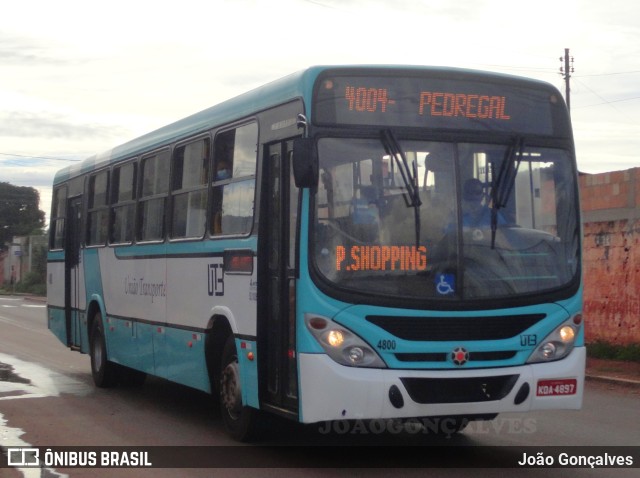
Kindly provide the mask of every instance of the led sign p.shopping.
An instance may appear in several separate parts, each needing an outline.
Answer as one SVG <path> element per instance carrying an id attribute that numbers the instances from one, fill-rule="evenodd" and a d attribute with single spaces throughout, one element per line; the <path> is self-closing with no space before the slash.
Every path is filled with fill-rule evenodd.
<path id="1" fill-rule="evenodd" d="M 425 246 L 354 246 L 349 247 L 341 246 L 336 246 L 336 271 L 423 271 L 427 269 L 427 251 Z"/>

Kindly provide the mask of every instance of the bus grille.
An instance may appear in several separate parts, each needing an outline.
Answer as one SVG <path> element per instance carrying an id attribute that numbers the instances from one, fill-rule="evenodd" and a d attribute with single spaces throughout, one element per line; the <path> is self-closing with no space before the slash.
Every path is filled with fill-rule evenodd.
<path id="1" fill-rule="evenodd" d="M 446 362 L 448 358 L 449 354 L 445 353 L 396 353 L 395 356 L 398 361 L 405 362 Z M 469 362 L 478 361 L 492 361 L 507 360 L 516 356 L 517 352 L 515 351 L 490 351 L 486 352 L 469 352 Z"/>
<path id="2" fill-rule="evenodd" d="M 511 338 L 521 333 L 546 317 L 546 314 L 528 314 L 526 315 L 478 317 L 403 317 L 381 316 L 366 316 L 367 320 L 399 338 L 412 341 L 459 341 L 482 340 L 495 340 Z"/>
<path id="3" fill-rule="evenodd" d="M 508 395 L 518 380 L 519 375 L 510 375 L 482 377 L 448 378 L 404 378 L 400 379 L 413 401 L 422 404 L 455 403 L 461 403 L 482 402 L 500 400 Z"/>

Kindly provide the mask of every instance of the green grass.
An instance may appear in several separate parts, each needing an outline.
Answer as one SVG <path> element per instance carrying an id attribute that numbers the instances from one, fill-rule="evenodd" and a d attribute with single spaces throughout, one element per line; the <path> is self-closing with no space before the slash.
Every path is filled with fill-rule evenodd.
<path id="1" fill-rule="evenodd" d="M 601 340 L 598 340 L 587 344 L 587 355 L 594 358 L 625 361 L 640 362 L 640 343 L 621 345 L 612 344 Z"/>

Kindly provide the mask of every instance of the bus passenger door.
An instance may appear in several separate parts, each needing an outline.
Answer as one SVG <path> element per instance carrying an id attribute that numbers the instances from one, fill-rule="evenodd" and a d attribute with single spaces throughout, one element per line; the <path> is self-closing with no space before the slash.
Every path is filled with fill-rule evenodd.
<path id="1" fill-rule="evenodd" d="M 268 157 L 266 162 L 263 200 L 261 206 L 261 237 L 263 241 L 260 248 L 263 264 L 262 283 L 267 286 L 262 292 L 258 315 L 259 344 L 263 345 L 266 353 L 260 355 L 267 360 L 262 366 L 263 378 L 262 385 L 263 391 L 262 398 L 264 404 L 287 414 L 294 414 L 297 418 L 298 408 L 298 392 L 295 335 L 295 304 L 296 240 L 298 191 L 292 178 L 291 163 L 292 141 L 268 145 Z"/>
<path id="2" fill-rule="evenodd" d="M 65 243 L 65 282 L 64 286 L 65 294 L 65 315 L 67 342 L 68 347 L 81 347 L 80 308 L 80 297 L 81 289 L 80 284 L 81 276 L 80 271 L 81 263 L 81 249 L 82 197 L 75 197 L 68 200 L 68 212 L 69 224 L 66 232 Z"/>

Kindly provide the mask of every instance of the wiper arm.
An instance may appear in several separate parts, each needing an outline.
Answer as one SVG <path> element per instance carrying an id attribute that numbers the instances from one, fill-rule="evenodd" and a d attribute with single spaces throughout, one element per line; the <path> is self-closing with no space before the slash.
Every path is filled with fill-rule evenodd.
<path id="1" fill-rule="evenodd" d="M 491 243 L 491 248 L 495 249 L 495 240 L 497 229 L 499 209 L 506 207 L 508 199 L 515 184 L 518 169 L 522 160 L 524 148 L 524 138 L 518 136 L 507 149 L 497 177 L 492 188 L 491 227 L 492 238 Z"/>
<path id="2" fill-rule="evenodd" d="M 414 161 L 413 170 L 409 166 L 406 156 L 399 143 L 390 129 L 381 131 L 381 139 L 386 152 L 393 158 L 397 165 L 407 192 L 408 199 L 405 198 L 407 205 L 414 208 L 414 213 L 416 240 L 417 247 L 420 241 L 420 219 L 419 208 L 422 204 L 419 195 L 419 189 L 417 181 L 417 166 Z"/>
<path id="3" fill-rule="evenodd" d="M 521 162 L 524 148 L 524 138 L 520 137 L 516 137 L 514 141 L 507 150 L 499 172 L 493 187 L 492 192 L 493 207 L 499 209 L 505 207 L 509 196 L 513 188 L 518 169 Z"/>
<path id="4" fill-rule="evenodd" d="M 391 130 L 382 130 L 382 141 L 386 151 L 395 161 L 401 174 L 404 184 L 408 192 L 409 200 L 407 205 L 414 207 L 420 206 L 421 202 L 419 196 L 419 190 L 414 173 L 409 166 L 406 156 L 399 143 Z"/>

